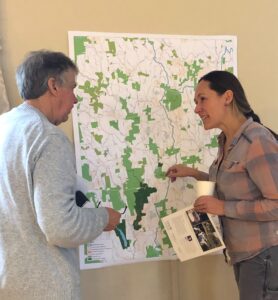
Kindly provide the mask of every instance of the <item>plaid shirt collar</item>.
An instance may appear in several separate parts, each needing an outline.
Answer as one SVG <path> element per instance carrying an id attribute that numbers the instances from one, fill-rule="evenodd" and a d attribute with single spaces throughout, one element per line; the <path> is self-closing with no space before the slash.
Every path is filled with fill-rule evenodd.
<path id="1" fill-rule="evenodd" d="M 233 138 L 233 139 L 230 145 L 229 149 L 230 149 L 235 146 L 242 135 L 245 136 L 245 137 L 248 141 L 249 139 L 244 133 L 244 132 L 250 124 L 254 122 L 252 118 L 250 117 L 242 124 Z M 218 139 L 218 143 L 222 149 L 222 146 L 223 148 L 226 138 L 224 132 L 223 131 L 219 134 Z"/>

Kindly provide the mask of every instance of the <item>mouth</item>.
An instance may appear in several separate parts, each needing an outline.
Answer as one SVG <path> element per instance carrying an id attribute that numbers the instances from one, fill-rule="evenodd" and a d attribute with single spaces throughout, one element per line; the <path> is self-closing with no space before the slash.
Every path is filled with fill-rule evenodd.
<path id="1" fill-rule="evenodd" d="M 200 116 L 200 117 L 203 122 L 208 119 L 208 116 L 207 115 L 204 115 Z"/>

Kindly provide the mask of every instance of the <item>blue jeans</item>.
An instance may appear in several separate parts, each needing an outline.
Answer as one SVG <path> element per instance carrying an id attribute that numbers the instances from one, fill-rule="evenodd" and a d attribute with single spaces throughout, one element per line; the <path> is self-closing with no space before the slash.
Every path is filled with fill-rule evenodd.
<path id="1" fill-rule="evenodd" d="M 238 263 L 234 265 L 234 271 L 235 277 L 238 287 L 240 296 L 240 300 L 278 300 L 278 246 L 274 246 L 264 251 L 256 256 L 252 258 Z"/>

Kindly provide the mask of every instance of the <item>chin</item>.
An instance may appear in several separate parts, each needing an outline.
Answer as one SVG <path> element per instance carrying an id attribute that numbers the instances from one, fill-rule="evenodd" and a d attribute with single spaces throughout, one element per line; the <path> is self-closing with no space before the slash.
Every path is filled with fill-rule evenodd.
<path id="1" fill-rule="evenodd" d="M 207 130 L 213 129 L 214 127 L 208 124 L 203 124 L 204 129 Z"/>
<path id="2" fill-rule="evenodd" d="M 68 115 L 64 117 L 63 120 L 60 121 L 60 123 L 66 122 L 68 119 Z"/>

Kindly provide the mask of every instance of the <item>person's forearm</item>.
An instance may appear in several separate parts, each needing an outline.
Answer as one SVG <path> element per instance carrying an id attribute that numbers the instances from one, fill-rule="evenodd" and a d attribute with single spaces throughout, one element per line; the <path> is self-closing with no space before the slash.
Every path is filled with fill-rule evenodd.
<path id="1" fill-rule="evenodd" d="M 196 168 L 196 173 L 192 176 L 197 180 L 201 181 L 205 181 L 209 180 L 209 174 L 198 170 Z"/>

